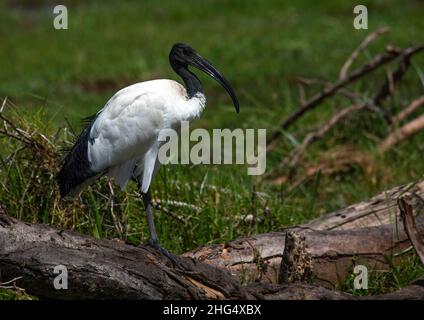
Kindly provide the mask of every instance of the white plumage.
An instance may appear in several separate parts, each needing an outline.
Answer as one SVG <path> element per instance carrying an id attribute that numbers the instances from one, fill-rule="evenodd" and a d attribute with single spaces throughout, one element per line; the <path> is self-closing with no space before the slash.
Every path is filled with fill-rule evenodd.
<path id="1" fill-rule="evenodd" d="M 205 107 L 206 100 L 204 95 L 199 93 L 191 99 L 187 98 L 186 89 L 177 82 L 165 79 L 138 83 L 125 88 L 116 93 L 99 112 L 96 119 L 91 128 L 89 137 L 91 142 L 88 146 L 88 158 L 92 166 L 92 171 L 99 172 L 107 171 L 107 175 L 114 178 L 117 184 L 124 189 L 134 172 L 142 187 L 141 191 L 145 193 L 149 188 L 153 175 L 160 165 L 157 159 L 158 149 L 160 145 L 158 138 L 160 131 L 164 129 L 178 129 L 182 120 L 189 121 L 199 116 Z M 133 171 L 137 165 L 137 171 Z"/>

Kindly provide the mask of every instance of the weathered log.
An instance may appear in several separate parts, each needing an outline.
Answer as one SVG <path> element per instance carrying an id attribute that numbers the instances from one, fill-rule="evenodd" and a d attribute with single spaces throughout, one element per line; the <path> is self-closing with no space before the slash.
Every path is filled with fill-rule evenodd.
<path id="1" fill-rule="evenodd" d="M 349 230 L 343 230 L 321 231 L 306 229 L 290 230 L 286 235 L 285 249 L 281 265 L 279 281 L 283 283 L 289 283 L 296 280 L 309 281 L 326 286 L 335 286 L 345 279 L 353 270 L 356 265 L 364 265 L 370 270 L 389 270 L 387 258 L 395 265 L 405 256 L 400 253 L 411 247 L 411 243 L 400 222 L 399 225 L 391 224 L 373 227 Z M 417 229 L 421 236 L 424 236 L 424 217 L 420 217 L 417 221 Z"/>
<path id="2" fill-rule="evenodd" d="M 281 261 L 285 247 L 286 231 L 299 232 L 306 235 L 308 249 L 314 260 L 315 274 L 330 285 L 334 285 L 335 275 L 334 268 L 341 268 L 338 272 L 339 276 L 346 275 L 352 265 L 352 259 L 357 256 L 366 258 L 364 262 L 376 260 L 373 266 L 385 267 L 384 254 L 401 250 L 410 245 L 402 226 L 397 225 L 397 219 L 399 212 L 396 199 L 403 193 L 407 191 L 415 195 L 414 200 L 410 202 L 416 213 L 422 209 L 424 203 L 421 199 L 424 195 L 424 184 L 421 180 L 418 184 L 397 187 L 381 193 L 373 198 L 323 216 L 307 224 L 302 228 L 293 228 L 279 232 L 261 234 L 246 238 L 240 238 L 225 244 L 203 246 L 185 255 L 218 267 L 227 269 L 234 275 L 246 282 L 259 281 L 277 282 Z M 350 229 L 366 227 L 376 227 L 363 231 Z M 398 233 L 397 239 L 392 237 L 393 232 Z M 317 259 L 323 254 L 327 256 L 323 259 Z M 307 229 L 315 229 L 314 233 Z M 423 231 L 422 224 L 419 231 Z M 325 246 L 322 239 L 326 239 Z M 333 233 L 328 231 L 338 231 Z"/>
<path id="3" fill-rule="evenodd" d="M 230 276 L 226 270 L 221 270 L 189 258 L 175 257 L 180 265 L 179 268 L 172 267 L 167 259 L 147 247 L 135 247 L 116 240 L 99 240 L 70 231 L 59 230 L 50 226 L 20 222 L 2 213 L 0 207 L 0 283 L 15 278 L 14 284 L 41 298 L 56 299 L 292 299 L 352 299 L 351 295 L 305 284 L 282 285 L 252 284 L 247 287 L 241 286 L 236 279 Z M 59 275 L 54 273 L 54 267 L 59 265 L 66 266 L 68 273 L 68 289 L 54 289 L 54 278 Z"/>
<path id="4" fill-rule="evenodd" d="M 412 246 L 399 221 L 399 225 L 393 224 L 350 230 L 338 230 L 326 231 L 301 228 L 292 228 L 285 232 L 265 234 L 233 241 L 226 245 L 206 246 L 191 254 L 190 256 L 218 267 L 228 269 L 234 275 L 246 282 L 261 281 L 277 283 L 280 271 L 283 277 L 279 280 L 283 282 L 314 280 L 321 285 L 331 287 L 335 286 L 349 275 L 355 265 L 361 264 L 367 266 L 371 270 L 376 268 L 380 269 L 388 269 L 386 256 L 391 256 L 394 263 L 403 257 L 397 254 Z M 417 228 L 422 236 L 424 236 L 424 217 L 418 217 L 417 222 Z M 289 246 L 286 246 L 286 239 L 290 239 Z"/>
<path id="5" fill-rule="evenodd" d="M 99 240 L 70 231 L 61 230 L 45 225 L 23 223 L 12 218 L 0 212 L 0 283 L 19 277 L 15 284 L 30 293 L 42 298 L 67 299 L 227 299 L 253 298 L 226 270 L 201 263 L 189 258 L 175 257 L 180 264 L 182 268 L 174 268 L 169 260 L 148 247 L 135 247 L 120 241 L 103 239 Z M 68 274 L 68 289 L 55 290 L 54 279 L 59 275 L 54 273 L 54 268 L 59 265 L 66 266 Z"/>
<path id="6" fill-rule="evenodd" d="M 424 207 L 424 179 L 417 182 L 418 183 L 399 186 L 393 188 L 389 190 L 384 191 L 377 195 L 367 200 L 357 203 L 336 211 L 332 213 L 326 214 L 306 224 L 305 227 L 317 230 L 343 230 L 382 225 L 396 222 L 394 217 L 398 217 L 400 212 L 398 207 L 397 200 L 399 196 L 406 192 L 410 192 L 416 196 L 411 203 L 417 213 Z"/>
<path id="7" fill-rule="evenodd" d="M 169 260 L 147 247 L 135 247 L 116 240 L 98 240 L 69 231 L 60 230 L 46 225 L 30 224 L 18 221 L 0 212 L 0 282 L 16 278 L 14 284 L 41 298 L 64 299 L 228 299 L 357 299 L 351 295 L 311 284 L 301 283 L 282 284 L 254 283 L 242 287 L 236 278 L 230 276 L 227 272 L 188 258 L 175 257 L 180 265 L 177 269 L 171 265 Z M 424 299 L 424 286 L 421 280 L 396 292 L 376 297 L 379 299 Z M 53 272 L 56 265 L 65 265 L 68 270 L 68 290 L 55 290 L 54 285 L 54 278 L 58 275 Z M 304 229 L 297 228 L 302 232 L 318 232 Z M 331 234 L 335 231 L 325 231 Z"/>
<path id="8" fill-rule="evenodd" d="M 405 232 L 406 233 L 422 263 L 424 266 L 424 237 L 421 237 L 417 228 L 413 208 L 409 203 L 412 197 L 412 196 L 408 194 L 401 197 L 398 201 Z"/>

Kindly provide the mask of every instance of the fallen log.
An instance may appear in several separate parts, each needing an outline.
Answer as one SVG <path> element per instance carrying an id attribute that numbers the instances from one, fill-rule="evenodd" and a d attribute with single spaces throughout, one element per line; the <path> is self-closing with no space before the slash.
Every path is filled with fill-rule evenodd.
<path id="1" fill-rule="evenodd" d="M 45 225 L 23 223 L 0 212 L 0 283 L 17 277 L 15 284 L 28 292 L 41 298 L 62 299 L 246 299 L 254 297 L 246 290 L 225 270 L 201 263 L 189 258 L 175 257 L 182 268 L 174 268 L 168 259 L 146 246 L 135 247 L 116 240 L 96 239 L 70 231 L 61 230 Z M 67 268 L 68 282 L 68 289 L 55 289 L 54 280 L 58 275 L 54 273 L 55 266 L 63 265 Z"/>
<path id="2" fill-rule="evenodd" d="M 347 207 L 322 216 L 306 224 L 306 227 L 317 230 L 343 230 L 382 225 L 396 222 L 394 217 L 398 217 L 400 213 L 397 200 L 404 192 L 409 192 L 415 195 L 414 199 L 410 202 L 414 210 L 418 212 L 422 210 L 424 206 L 424 179 L 414 183 L 395 187 L 389 190 L 384 191 L 377 195 L 367 200 L 351 205 Z"/>
<path id="3" fill-rule="evenodd" d="M 281 299 L 352 299 L 351 295 L 305 284 L 282 285 L 254 284 L 244 287 L 225 270 L 218 269 L 189 258 L 176 257 L 180 268 L 174 268 L 166 258 L 157 254 L 149 247 L 135 247 L 116 240 L 99 240 L 70 231 L 61 230 L 45 225 L 23 223 L 8 216 L 0 209 L 0 284 L 12 278 L 13 285 L 41 298 L 56 299 Z M 54 273 L 54 268 L 59 265 L 66 266 L 68 276 L 67 289 L 54 289 L 54 279 L 59 275 Z"/>
<path id="4" fill-rule="evenodd" d="M 291 230 L 286 233 L 285 248 L 283 255 L 278 279 L 280 283 L 290 283 L 294 281 L 307 281 L 326 286 L 335 287 L 346 279 L 352 272 L 356 265 L 363 265 L 369 270 L 389 270 L 388 262 L 396 266 L 403 257 L 401 253 L 412 246 L 400 223 L 397 229 L 395 224 L 381 225 L 383 226 L 348 230 L 319 231 L 307 229 Z M 417 229 L 420 235 L 424 237 L 424 217 L 420 217 L 417 221 Z"/>
<path id="5" fill-rule="evenodd" d="M 231 276 L 228 272 L 189 258 L 175 257 L 180 266 L 176 269 L 167 258 L 159 255 L 149 247 L 135 247 L 118 240 L 99 240 L 70 231 L 60 230 L 46 225 L 32 224 L 21 222 L 8 216 L 0 211 L 0 282 L 6 283 L 12 279 L 13 285 L 24 289 L 28 292 L 41 298 L 58 299 L 269 299 L 356 299 L 352 295 L 311 284 L 297 282 L 280 284 L 260 283 L 252 283 L 243 287 L 236 278 Z M 394 293 L 378 296 L 379 299 L 424 299 L 424 285 L 419 281 Z M 54 289 L 55 276 L 54 267 L 60 265 L 67 267 L 68 289 Z M 299 232 L 326 232 L 330 234 L 323 243 L 323 252 L 328 242 L 333 245 L 332 237 L 336 231 L 315 231 L 308 229 L 297 228 Z M 422 228 L 423 221 L 417 218 L 417 228 Z M 292 269 L 286 268 L 289 275 Z M 297 245 L 285 247 L 297 248 Z"/>
<path id="6" fill-rule="evenodd" d="M 244 282 L 252 282 L 256 281 L 277 283 L 280 274 L 287 278 L 280 278 L 280 282 L 292 282 L 291 278 L 295 281 L 311 281 L 327 287 L 335 287 L 351 273 L 355 265 L 365 265 L 370 270 L 374 269 L 385 270 L 389 268 L 386 258 L 390 256 L 394 264 L 403 257 L 399 254 L 411 246 L 410 242 L 401 225 L 388 224 L 377 227 L 372 227 L 350 230 L 339 230 L 325 231 L 302 228 L 294 228 L 284 231 L 238 239 L 225 245 L 206 246 L 185 255 L 218 267 L 227 269 L 235 276 L 239 278 Z M 417 228 L 422 236 L 424 236 L 424 217 L 419 217 L 417 221 Z"/>
<path id="7" fill-rule="evenodd" d="M 415 212 L 420 212 L 424 203 L 421 199 L 424 194 L 424 184 L 422 180 L 415 184 L 397 187 L 381 193 L 373 198 L 323 216 L 301 227 L 287 229 L 280 232 L 275 232 L 240 238 L 225 244 L 209 245 L 201 247 L 184 255 L 215 266 L 226 269 L 246 283 L 257 281 L 277 283 L 282 258 L 285 250 L 286 238 L 289 231 L 305 238 L 309 256 L 312 260 L 313 274 L 309 277 L 316 277 L 322 285 L 333 286 L 350 272 L 354 261 L 368 264 L 370 268 L 375 267 L 383 268 L 388 267 L 384 255 L 400 252 L 411 245 L 401 225 L 397 220 L 399 213 L 397 202 L 398 197 L 406 191 L 415 195 L 411 204 Z M 420 234 L 424 232 L 423 217 L 416 219 Z M 305 265 L 305 272 L 309 269 Z"/>

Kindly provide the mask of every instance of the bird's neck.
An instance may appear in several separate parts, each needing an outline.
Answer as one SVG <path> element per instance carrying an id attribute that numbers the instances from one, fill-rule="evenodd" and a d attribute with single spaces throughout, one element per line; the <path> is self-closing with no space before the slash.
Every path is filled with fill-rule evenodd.
<path id="1" fill-rule="evenodd" d="M 181 77 L 184 82 L 188 97 L 190 99 L 197 95 L 198 94 L 203 94 L 203 91 L 200 80 L 196 77 L 197 76 L 190 71 L 189 71 L 186 65 L 182 65 L 171 61 L 171 65 L 175 72 Z"/>

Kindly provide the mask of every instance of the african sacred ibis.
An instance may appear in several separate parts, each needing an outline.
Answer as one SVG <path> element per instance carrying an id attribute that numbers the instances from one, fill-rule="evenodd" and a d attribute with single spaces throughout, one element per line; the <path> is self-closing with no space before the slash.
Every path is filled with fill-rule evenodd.
<path id="1" fill-rule="evenodd" d="M 202 89 L 200 80 L 189 70 L 188 65 L 194 67 L 204 72 L 219 82 L 229 94 L 238 114 L 239 105 L 236 95 L 228 82 L 214 66 L 187 44 L 177 43 L 172 48 L 169 55 L 169 60 L 172 68 L 184 81 L 185 87 L 175 81 L 165 79 L 146 81 L 129 86 L 117 92 L 96 115 L 91 118 L 88 126 L 82 131 L 73 147 L 65 157 L 60 171 L 57 176 L 61 197 L 74 198 L 87 186 L 103 175 L 111 176 L 123 190 L 130 179 L 134 178 L 138 182 L 145 207 L 151 239 L 150 244 L 164 254 L 171 257 L 167 251 L 160 247 L 153 220 L 151 197 L 149 189 L 152 179 L 160 166 L 158 159 L 158 150 L 161 144 L 158 138 L 159 132 L 163 129 L 172 129 L 177 130 L 180 126 L 181 121 L 189 121 L 199 116 L 205 107 L 206 99 Z"/>

